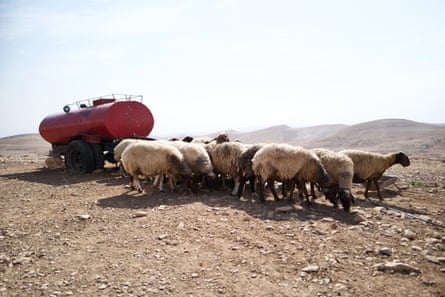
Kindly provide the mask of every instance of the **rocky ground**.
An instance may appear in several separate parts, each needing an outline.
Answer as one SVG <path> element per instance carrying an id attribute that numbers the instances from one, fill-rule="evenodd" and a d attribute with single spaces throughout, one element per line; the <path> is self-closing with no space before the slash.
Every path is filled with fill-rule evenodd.
<path id="1" fill-rule="evenodd" d="M 398 175 L 401 179 L 396 185 L 387 187 L 383 192 L 385 201 L 380 205 L 374 193 L 369 201 L 363 198 L 363 189 L 358 185 L 353 188 L 358 202 L 349 214 L 332 207 L 321 196 L 311 208 L 304 202 L 297 202 L 292 208 L 287 201 L 274 202 L 270 196 L 265 204 L 258 203 L 250 193 L 240 200 L 230 196 L 225 192 L 200 192 L 196 194 L 172 193 L 157 193 L 147 184 L 145 194 L 130 192 L 124 187 L 126 183 L 111 166 L 100 172 L 84 175 L 69 174 L 62 169 L 45 169 L 43 156 L 0 157 L 0 296 L 286 296 L 445 296 L 445 163 L 443 159 L 413 159 L 410 167 L 393 166 L 387 173 Z"/>

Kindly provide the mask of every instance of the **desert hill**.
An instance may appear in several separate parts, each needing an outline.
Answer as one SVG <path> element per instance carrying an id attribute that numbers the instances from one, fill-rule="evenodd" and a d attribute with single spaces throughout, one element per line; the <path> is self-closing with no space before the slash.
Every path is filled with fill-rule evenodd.
<path id="1" fill-rule="evenodd" d="M 246 133 L 229 133 L 230 137 L 247 143 L 268 142 L 285 142 L 309 148 L 322 147 L 338 150 L 349 148 L 361 149 L 380 152 L 403 151 L 411 155 L 428 156 L 445 156 L 445 127 L 441 125 L 430 124 L 401 119 L 383 119 L 349 126 L 343 125 L 328 125 L 303 128 L 293 128 L 286 126 L 276 126 L 264 129 Z"/>
<path id="2" fill-rule="evenodd" d="M 400 150 L 412 155 L 444 155 L 445 151 L 445 130 L 443 126 L 416 122 L 407 120 L 393 119 L 387 119 L 358 124 L 347 127 L 325 137 L 314 139 L 307 143 L 306 146 L 311 147 L 328 147 L 334 149 L 338 149 L 355 148 L 374 151 L 388 152 Z"/>
<path id="3" fill-rule="evenodd" d="M 445 126 L 418 122 L 402 119 L 384 119 L 352 125 L 326 125 L 301 128 L 293 128 L 286 125 L 275 126 L 249 132 L 238 132 L 234 130 L 226 130 L 232 140 L 237 139 L 245 143 L 285 142 L 309 148 L 322 147 L 338 150 L 348 148 L 362 149 L 380 152 L 403 151 L 412 156 L 418 156 L 445 157 Z M 27 134 L 0 138 L 0 155 L 6 156 L 11 155 L 46 155 L 52 146 L 41 138 L 39 134 Z M 208 136 L 214 136 L 219 132 L 216 132 Z"/>
<path id="4" fill-rule="evenodd" d="M 47 142 L 38 134 L 22 134 L 8 137 L 0 138 L 0 155 L 5 156 L 11 156 L 34 155 L 48 155 L 49 150 L 51 149 L 51 145 Z"/>

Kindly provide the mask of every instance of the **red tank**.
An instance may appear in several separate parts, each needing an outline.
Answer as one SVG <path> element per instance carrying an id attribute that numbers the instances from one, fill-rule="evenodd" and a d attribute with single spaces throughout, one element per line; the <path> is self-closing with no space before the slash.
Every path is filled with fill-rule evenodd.
<path id="1" fill-rule="evenodd" d="M 153 128 L 154 124 L 154 119 L 150 110 L 142 102 L 128 100 L 122 101 L 118 101 L 114 98 L 99 97 L 94 100 L 88 101 L 93 103 L 88 105 L 78 103 L 79 110 L 71 111 L 68 105 L 64 107 L 65 113 L 56 114 L 45 117 L 40 124 L 39 129 L 40 134 L 44 139 L 52 144 L 59 145 L 64 145 L 75 139 L 81 139 L 93 142 L 98 142 L 131 137 L 145 137 L 149 135 Z"/>

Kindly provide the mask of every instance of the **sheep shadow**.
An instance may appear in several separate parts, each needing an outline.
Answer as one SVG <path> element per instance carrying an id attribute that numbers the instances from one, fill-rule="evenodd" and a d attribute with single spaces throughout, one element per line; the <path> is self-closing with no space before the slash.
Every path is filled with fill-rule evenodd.
<path id="1" fill-rule="evenodd" d="M 55 169 L 39 168 L 32 171 L 17 173 L 6 174 L 0 175 L 0 177 L 9 180 L 14 180 L 16 179 L 28 182 L 44 184 L 54 186 L 61 186 L 77 184 L 94 181 L 98 183 L 109 185 L 114 185 L 118 183 L 117 178 L 119 175 L 118 170 L 107 168 L 102 171 L 85 174 L 77 173 L 69 173 L 63 168 Z"/>
<path id="2" fill-rule="evenodd" d="M 148 190 L 148 193 L 138 193 L 134 191 L 127 191 L 121 194 L 115 196 L 99 199 L 96 203 L 97 206 L 105 208 L 149 209 L 153 209 L 161 206 L 176 207 L 183 205 L 197 203 L 202 203 L 211 208 L 223 208 L 234 209 L 241 211 L 254 218 L 263 220 L 286 221 L 296 220 L 301 221 L 314 221 L 329 217 L 335 220 L 349 225 L 353 225 L 353 214 L 344 212 L 342 208 L 336 208 L 320 201 L 325 199 L 321 196 L 309 206 L 306 202 L 301 202 L 297 200 L 293 203 L 283 199 L 279 201 L 275 201 L 269 197 L 264 204 L 250 196 L 244 197 L 240 199 L 223 192 L 200 192 L 196 194 L 187 193 L 160 193 L 154 190 Z M 276 210 L 284 206 L 294 206 L 290 211 L 284 211 Z"/>
<path id="3" fill-rule="evenodd" d="M 429 215 L 429 213 L 425 211 L 418 209 L 402 207 L 402 206 L 391 203 L 386 203 L 398 197 L 403 196 L 399 189 L 395 190 L 385 188 L 381 190 L 382 195 L 383 197 L 383 201 L 380 201 L 376 193 L 377 192 L 370 192 L 369 198 L 366 198 L 362 195 L 358 196 L 358 195 L 355 196 L 355 200 L 356 206 L 366 209 L 367 208 L 384 207 L 385 209 L 416 216 L 417 215 Z M 364 192 L 357 192 L 362 194 Z"/>

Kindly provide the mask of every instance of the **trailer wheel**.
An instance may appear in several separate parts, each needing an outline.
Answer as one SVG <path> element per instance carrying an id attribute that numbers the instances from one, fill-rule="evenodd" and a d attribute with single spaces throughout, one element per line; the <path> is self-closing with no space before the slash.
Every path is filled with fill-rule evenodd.
<path id="1" fill-rule="evenodd" d="M 95 169 L 103 169 L 104 167 L 104 160 L 105 162 L 103 150 L 100 144 L 94 143 L 89 143 L 93 151 L 94 155 L 95 165 Z"/>
<path id="2" fill-rule="evenodd" d="M 65 165 L 68 171 L 74 173 L 89 173 L 94 170 L 95 166 L 95 161 L 94 154 L 93 150 L 87 142 L 79 140 L 70 142 L 68 146 L 65 155 Z"/>

